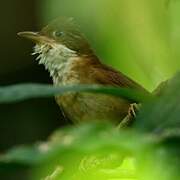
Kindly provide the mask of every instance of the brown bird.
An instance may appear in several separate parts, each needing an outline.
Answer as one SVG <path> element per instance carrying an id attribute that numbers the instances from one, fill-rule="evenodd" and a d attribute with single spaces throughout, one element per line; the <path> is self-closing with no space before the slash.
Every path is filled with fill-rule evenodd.
<path id="1" fill-rule="evenodd" d="M 50 74 L 53 80 L 54 85 L 58 86 L 69 85 L 87 84 L 121 87 L 135 89 L 140 91 L 147 92 L 144 88 L 120 72 L 117 71 L 112 68 L 102 64 L 98 57 L 94 53 L 85 37 L 79 30 L 79 28 L 72 18 L 59 18 L 48 25 L 39 32 L 21 32 L 17 35 L 33 40 L 36 44 L 33 54 L 38 54 L 37 60 L 39 61 L 39 64 L 43 64 Z M 121 122 L 131 111 L 133 112 L 132 103 L 126 99 L 119 97 L 119 98 L 109 95 L 89 93 L 85 92 L 79 93 L 69 93 L 56 97 L 56 101 L 63 111 L 66 116 L 75 123 L 96 120 L 102 121 L 107 120 L 117 123 Z"/>

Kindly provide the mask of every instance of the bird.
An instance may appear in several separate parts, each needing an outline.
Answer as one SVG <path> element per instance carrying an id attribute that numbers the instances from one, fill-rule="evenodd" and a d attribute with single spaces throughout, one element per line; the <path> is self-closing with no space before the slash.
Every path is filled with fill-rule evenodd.
<path id="1" fill-rule="evenodd" d="M 39 63 L 44 65 L 49 72 L 53 82 L 54 86 L 81 85 L 96 85 L 117 87 L 133 89 L 144 92 L 148 92 L 146 89 L 136 82 L 119 71 L 114 69 L 111 67 L 102 63 L 102 62 L 91 47 L 90 44 L 85 36 L 81 31 L 79 26 L 73 18 L 65 17 L 59 17 L 43 28 L 39 32 L 27 31 L 19 32 L 18 35 L 28 39 L 35 43 L 33 55 L 37 55 L 36 59 Z M 62 95 L 57 95 L 55 98 L 57 103 L 65 116 L 74 123 L 77 124 L 84 122 L 101 121 L 99 122 L 109 121 L 115 124 L 121 124 L 126 117 L 134 114 L 134 103 L 122 97 L 116 97 L 112 95 L 89 93 L 91 92 L 69 92 Z"/>

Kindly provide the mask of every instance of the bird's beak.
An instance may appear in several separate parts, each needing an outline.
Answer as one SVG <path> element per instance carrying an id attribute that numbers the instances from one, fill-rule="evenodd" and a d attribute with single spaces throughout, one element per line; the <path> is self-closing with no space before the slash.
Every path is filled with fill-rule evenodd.
<path id="1" fill-rule="evenodd" d="M 52 42 L 52 39 L 48 37 L 44 36 L 46 35 L 41 35 L 41 33 L 37 32 L 26 31 L 24 32 L 20 32 L 17 34 L 21 37 L 29 39 L 36 43 L 48 43 Z"/>

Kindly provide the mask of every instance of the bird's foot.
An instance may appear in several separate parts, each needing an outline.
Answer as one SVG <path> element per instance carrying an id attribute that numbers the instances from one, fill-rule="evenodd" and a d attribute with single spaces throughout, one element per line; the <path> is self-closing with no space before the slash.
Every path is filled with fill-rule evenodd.
<path id="1" fill-rule="evenodd" d="M 140 104 L 133 103 L 132 105 L 131 103 L 128 111 L 128 116 L 134 118 L 136 118 L 136 115 L 140 108 Z"/>
<path id="2" fill-rule="evenodd" d="M 127 127 L 132 124 L 132 123 L 136 117 L 136 115 L 139 110 L 141 105 L 140 104 L 132 103 L 134 104 L 130 104 L 130 105 L 127 116 L 118 124 L 117 128 L 119 129 Z"/>

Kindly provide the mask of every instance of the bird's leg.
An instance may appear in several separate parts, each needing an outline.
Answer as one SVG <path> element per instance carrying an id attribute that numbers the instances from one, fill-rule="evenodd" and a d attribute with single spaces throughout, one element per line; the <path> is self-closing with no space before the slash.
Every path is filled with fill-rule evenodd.
<path id="1" fill-rule="evenodd" d="M 133 122 L 136 117 L 136 114 L 139 110 L 141 105 L 140 104 L 132 103 L 134 104 L 130 104 L 130 105 L 127 116 L 118 124 L 117 128 L 119 129 L 127 127 Z"/>
<path id="2" fill-rule="evenodd" d="M 137 111 L 138 112 L 140 107 L 138 106 L 141 106 L 135 103 L 131 104 L 130 103 L 130 107 L 128 111 L 128 116 L 132 117 L 133 118 L 137 117 L 136 116 Z"/>

